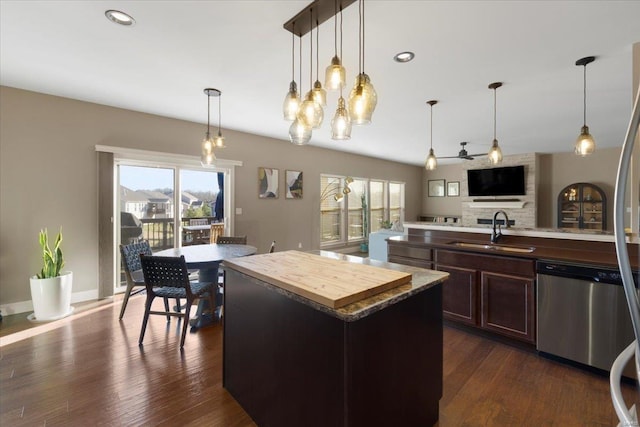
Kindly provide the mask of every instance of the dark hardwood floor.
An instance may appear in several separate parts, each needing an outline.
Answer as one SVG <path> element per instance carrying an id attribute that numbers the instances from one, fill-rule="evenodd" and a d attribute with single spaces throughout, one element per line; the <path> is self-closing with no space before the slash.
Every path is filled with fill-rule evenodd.
<path id="1" fill-rule="evenodd" d="M 151 316 L 143 349 L 137 345 L 143 308 L 144 296 L 131 298 L 123 322 L 118 322 L 119 302 L 99 305 L 59 321 L 36 327 L 3 324 L 0 333 L 0 426 L 125 426 L 140 425 L 231 426 L 254 426 L 252 420 L 222 387 L 222 328 L 218 324 L 187 335 L 183 354 L 179 350 L 179 323 L 174 318 L 168 326 L 164 317 Z M 609 397 L 608 378 L 550 361 L 528 352 L 445 326 L 444 337 L 444 394 L 440 402 L 440 426 L 612 426 L 618 424 Z M 624 386 L 627 402 L 639 402 L 636 387 Z M 34 335 L 9 343 L 22 335 Z"/>

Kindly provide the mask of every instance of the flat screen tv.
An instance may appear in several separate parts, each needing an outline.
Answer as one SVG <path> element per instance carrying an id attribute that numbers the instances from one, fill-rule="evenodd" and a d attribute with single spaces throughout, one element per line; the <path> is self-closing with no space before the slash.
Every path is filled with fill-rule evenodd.
<path id="1" fill-rule="evenodd" d="M 471 169 L 467 170 L 469 196 L 502 196 L 525 195 L 525 180 L 524 165 L 519 166 L 503 167 L 484 169 Z"/>

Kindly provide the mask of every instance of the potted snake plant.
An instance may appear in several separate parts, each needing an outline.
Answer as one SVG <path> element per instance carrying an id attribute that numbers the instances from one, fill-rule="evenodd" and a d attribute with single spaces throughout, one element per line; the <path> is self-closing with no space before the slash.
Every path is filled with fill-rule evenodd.
<path id="1" fill-rule="evenodd" d="M 71 300 L 72 282 L 73 274 L 69 271 L 61 271 L 65 263 L 61 247 L 62 239 L 62 228 L 55 239 L 53 250 L 49 246 L 48 232 L 46 228 L 39 233 L 39 243 L 41 248 L 43 264 L 40 273 L 30 278 L 30 284 L 32 300 L 34 311 L 32 320 L 41 321 L 55 320 L 68 316 L 73 310 L 70 304 Z"/>

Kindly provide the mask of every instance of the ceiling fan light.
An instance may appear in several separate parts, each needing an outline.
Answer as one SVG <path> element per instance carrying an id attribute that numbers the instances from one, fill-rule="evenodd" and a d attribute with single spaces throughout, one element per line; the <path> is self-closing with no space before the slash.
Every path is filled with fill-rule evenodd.
<path id="1" fill-rule="evenodd" d="M 377 104 L 377 94 L 367 74 L 361 73 L 356 78 L 355 84 L 349 95 L 349 111 L 352 124 L 359 125 L 369 124 Z"/>
<path id="2" fill-rule="evenodd" d="M 297 113 L 301 104 L 300 98 L 297 89 L 297 85 L 295 81 L 291 81 L 289 91 L 286 96 L 284 101 L 283 108 L 284 119 L 288 121 L 295 121 Z"/>
<path id="3" fill-rule="evenodd" d="M 292 144 L 297 145 L 304 145 L 308 144 L 311 138 L 312 134 L 311 128 L 307 126 L 301 121 L 296 118 L 290 127 L 289 132 L 289 137 Z"/>
<path id="4" fill-rule="evenodd" d="M 502 151 L 501 150 L 496 139 L 494 139 L 493 142 L 492 146 L 489 152 L 488 153 L 489 162 L 494 165 L 499 164 L 503 159 Z"/>
<path id="5" fill-rule="evenodd" d="M 575 154 L 583 157 L 591 154 L 595 152 L 596 145 L 593 136 L 589 133 L 589 129 L 586 125 L 582 127 L 581 132 L 576 141 L 575 148 Z"/>
<path id="6" fill-rule="evenodd" d="M 338 106 L 335 114 L 331 122 L 331 138 L 334 140 L 350 140 L 351 131 L 352 127 L 350 118 L 347 109 L 346 111 L 345 101 L 343 97 L 338 98 Z"/>
<path id="7" fill-rule="evenodd" d="M 307 94 L 297 113 L 297 120 L 303 123 L 303 124 L 311 129 L 316 129 L 320 127 L 322 123 L 324 115 L 322 107 L 317 103 L 315 102 L 313 92 L 311 89 Z"/>
<path id="8" fill-rule="evenodd" d="M 346 83 L 346 69 L 342 66 L 340 58 L 337 55 L 332 58 L 331 64 L 326 68 L 325 77 L 325 86 L 328 90 L 332 91 L 336 91 L 344 87 Z"/>
<path id="9" fill-rule="evenodd" d="M 425 169 L 428 170 L 435 170 L 437 166 L 437 160 L 433 149 L 431 148 L 429 152 L 429 154 L 425 162 Z"/>

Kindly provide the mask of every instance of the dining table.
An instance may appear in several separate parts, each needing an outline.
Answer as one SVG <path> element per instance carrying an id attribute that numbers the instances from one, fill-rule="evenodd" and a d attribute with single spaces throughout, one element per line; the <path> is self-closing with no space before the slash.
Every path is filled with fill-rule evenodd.
<path id="1" fill-rule="evenodd" d="M 175 248 L 171 248 L 159 251 L 153 253 L 154 256 L 164 256 L 177 257 L 184 256 L 187 268 L 199 270 L 199 281 L 214 283 L 217 288 L 218 281 L 218 272 L 220 263 L 226 259 L 242 257 L 256 254 L 257 248 L 253 246 L 244 244 L 204 244 L 202 245 L 184 246 Z M 192 324 L 193 329 L 197 329 L 215 321 L 216 313 L 220 314 L 220 309 L 222 305 L 222 299 L 216 295 L 216 306 L 214 310 L 211 310 L 211 316 L 206 316 L 202 313 L 207 309 L 208 304 L 207 299 L 200 299 L 195 318 Z"/>

